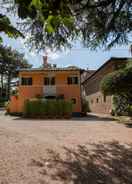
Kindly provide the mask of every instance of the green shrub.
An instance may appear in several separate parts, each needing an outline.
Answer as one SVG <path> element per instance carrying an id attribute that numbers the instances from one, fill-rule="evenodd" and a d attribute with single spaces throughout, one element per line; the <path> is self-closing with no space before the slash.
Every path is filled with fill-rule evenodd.
<path id="1" fill-rule="evenodd" d="M 37 99 L 42 99 L 44 97 L 42 95 L 38 94 L 35 96 Z"/>
<path id="2" fill-rule="evenodd" d="M 7 102 L 7 98 L 1 97 L 0 100 L 0 107 L 5 107 L 5 103 Z"/>
<path id="3" fill-rule="evenodd" d="M 46 100 L 36 99 L 26 100 L 24 107 L 24 117 L 35 118 L 52 118 L 59 117 L 57 118 L 67 117 L 71 117 L 72 113 L 72 102 L 61 100 Z"/>
<path id="4" fill-rule="evenodd" d="M 66 116 L 72 116 L 72 111 L 73 105 L 71 101 L 67 101 L 66 104 L 63 100 L 63 115 Z"/>
<path id="5" fill-rule="evenodd" d="M 4 102 L 0 102 L 0 107 L 4 107 Z"/>
<path id="6" fill-rule="evenodd" d="M 131 116 L 132 116 L 132 105 L 128 105 L 128 115 Z"/>
<path id="7" fill-rule="evenodd" d="M 129 102 L 126 96 L 120 95 L 114 95 L 112 99 L 112 109 L 113 107 L 112 111 L 112 115 L 119 115 L 117 116 L 127 115 L 128 113 L 128 106 Z"/>
<path id="8" fill-rule="evenodd" d="M 63 100 L 58 100 L 56 104 L 56 116 L 61 117 L 62 117 L 64 113 L 63 112 Z"/>
<path id="9" fill-rule="evenodd" d="M 100 87 L 103 94 L 108 95 L 114 95 L 127 94 L 125 95 L 131 94 L 132 90 L 132 84 L 131 86 L 132 80 L 132 65 L 130 65 L 130 66 L 123 69 L 118 70 L 108 74 L 103 78 L 100 84 Z"/>

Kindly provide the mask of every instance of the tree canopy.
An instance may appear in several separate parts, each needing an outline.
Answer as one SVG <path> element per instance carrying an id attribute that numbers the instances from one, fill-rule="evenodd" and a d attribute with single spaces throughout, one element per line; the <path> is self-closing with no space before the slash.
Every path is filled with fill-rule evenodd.
<path id="1" fill-rule="evenodd" d="M 10 37 L 12 38 L 16 38 L 20 36 L 23 37 L 23 34 L 19 31 L 12 25 L 11 24 L 11 23 L 8 17 L 0 13 L 0 32 L 4 32 L 6 34 Z M 2 37 L 0 37 L 0 44 L 2 41 Z"/>
<path id="2" fill-rule="evenodd" d="M 13 78 L 14 76 L 15 78 L 17 71 L 21 68 L 29 68 L 33 65 L 28 64 L 28 61 L 24 58 L 24 54 L 22 53 L 20 53 L 16 50 L 14 50 L 10 47 L 5 46 L 1 45 L 0 46 L 0 66 L 1 64 L 0 70 L 1 68 L 0 73 L 2 72 L 1 70 L 3 69 L 3 73 L 6 74 L 11 73 Z"/>
<path id="3" fill-rule="evenodd" d="M 131 42 L 132 24 L 132 0 L 68 0 L 1 0 L 3 6 L 5 4 L 8 10 L 15 11 L 20 18 L 24 20 L 21 24 L 21 30 L 26 35 L 28 32 L 28 43 L 31 48 L 41 49 L 45 49 L 45 47 L 55 48 L 58 49 L 66 47 L 71 47 L 73 42 L 78 39 L 87 47 L 94 49 L 98 47 L 103 47 L 108 49 L 115 45 L 122 45 L 127 44 Z M 14 36 L 16 37 L 22 35 L 18 30 L 11 25 L 9 18 L 2 13 L 2 9 L 1 7 L 0 18 L 0 31 L 7 33 L 10 37 Z M 11 8 L 8 8 L 10 4 Z M 0 37 L 1 41 L 3 39 Z"/>
<path id="4" fill-rule="evenodd" d="M 1 85 L 3 89 L 3 83 L 4 77 L 6 77 L 8 82 L 7 81 L 8 85 L 7 84 L 8 88 L 8 97 L 10 94 L 10 83 L 13 78 L 17 77 L 18 73 L 18 70 L 21 68 L 29 68 L 33 65 L 28 64 L 27 60 L 24 58 L 24 54 L 19 53 L 18 51 L 14 50 L 10 47 L 8 47 L 0 45 L 0 70 L 1 82 L 2 84 Z"/>
<path id="5" fill-rule="evenodd" d="M 83 44 L 88 47 L 92 48 L 96 48 L 102 46 L 106 48 L 110 48 L 114 45 L 117 44 L 121 45 L 127 43 L 131 40 L 129 36 L 132 30 L 132 9 L 131 11 L 132 4 L 132 0 L 69 0 L 15 0 L 18 16 L 22 19 L 26 19 L 25 23 L 22 23 L 22 29 L 30 34 L 29 40 L 29 44 L 34 47 L 38 49 L 44 49 L 45 47 L 56 48 L 68 47 L 71 46 L 71 42 L 77 39 L 82 40 Z"/>
<path id="6" fill-rule="evenodd" d="M 131 96 L 132 94 L 132 64 L 129 64 L 126 68 L 118 70 L 105 76 L 103 80 L 101 82 L 101 91 L 106 95 L 126 95 Z"/>

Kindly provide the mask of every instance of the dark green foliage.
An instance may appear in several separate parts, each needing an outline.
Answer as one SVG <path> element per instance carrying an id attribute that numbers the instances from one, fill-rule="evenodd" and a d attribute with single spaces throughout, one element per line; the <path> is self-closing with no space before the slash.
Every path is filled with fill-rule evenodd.
<path id="1" fill-rule="evenodd" d="M 114 73 L 111 73 L 105 76 L 101 82 L 100 86 L 101 90 L 104 95 L 109 95 L 113 94 L 113 87 L 114 89 L 113 84 L 114 80 L 113 82 L 113 76 L 115 75 L 115 71 Z"/>
<path id="2" fill-rule="evenodd" d="M 8 99 L 3 97 L 0 97 L 0 107 L 5 107 L 5 104 Z"/>
<path id="3" fill-rule="evenodd" d="M 109 74 L 106 76 L 104 78 L 101 82 L 101 90 L 105 95 L 122 94 L 129 94 L 127 95 L 131 94 L 132 90 L 132 67 L 131 65 L 129 66 L 124 69 L 119 70 Z"/>
<path id="4" fill-rule="evenodd" d="M 11 73 L 11 77 L 16 77 L 19 69 L 22 68 L 30 68 L 33 66 L 29 64 L 28 64 L 27 60 L 24 58 L 24 54 L 22 53 L 20 53 L 16 50 L 14 50 L 10 47 L 0 45 L 0 73 L 0 74 L 4 73 L 2 74 L 9 75 L 7 74 Z"/>
<path id="5" fill-rule="evenodd" d="M 71 117 L 72 115 L 72 102 L 61 100 L 48 100 L 36 99 L 26 100 L 24 107 L 24 117 L 35 118 L 56 118 Z"/>
<path id="6" fill-rule="evenodd" d="M 6 34 L 10 37 L 12 38 L 16 38 L 20 36 L 23 37 L 24 37 L 22 33 L 16 29 L 12 24 L 11 26 L 11 23 L 9 19 L 6 15 L 2 15 L 0 12 L 0 32 L 4 32 Z M 0 42 L 2 42 L 2 37 L 0 37 Z"/>
<path id="7" fill-rule="evenodd" d="M 7 79 L 8 96 L 9 98 L 10 92 L 10 83 L 12 79 L 18 76 L 18 70 L 22 68 L 31 68 L 32 65 L 28 64 L 27 60 L 24 58 L 24 54 L 20 53 L 16 50 L 11 49 L 11 47 L 8 47 L 0 45 L 0 73 L 1 83 L 2 89 L 1 89 L 2 91 L 4 87 L 3 82 L 5 76 Z"/>
<path id="8" fill-rule="evenodd" d="M 129 101 L 127 97 L 122 95 L 114 95 L 112 100 L 113 102 L 113 107 L 112 111 L 114 114 L 112 115 L 128 115 L 128 107 Z"/>
<path id="9" fill-rule="evenodd" d="M 128 109 L 127 110 L 129 116 L 132 116 L 132 104 L 130 105 L 128 105 Z"/>
<path id="10" fill-rule="evenodd" d="M 112 113 L 116 115 L 121 115 L 128 114 L 131 108 L 127 108 L 130 107 L 132 104 L 132 66 L 131 61 L 127 66 L 126 68 L 115 71 L 116 72 L 111 73 L 104 77 L 104 78 L 101 82 L 101 91 L 106 95 L 114 95 L 113 98 L 113 111 Z"/>
<path id="11" fill-rule="evenodd" d="M 16 7 L 18 11 L 18 14 L 21 19 L 26 19 L 25 23 L 26 24 L 22 23 L 22 30 L 26 32 L 31 33 L 31 37 L 29 39 L 29 43 L 31 47 L 35 47 L 38 49 L 43 49 L 46 47 L 56 48 L 69 47 L 71 46 L 71 42 L 77 39 L 77 38 L 81 39 L 84 45 L 91 48 L 95 48 L 101 46 L 109 48 L 116 44 L 122 45 L 131 41 L 129 36 L 132 30 L 132 13 L 131 9 L 132 5 L 132 0 L 99 0 L 101 1 L 94 0 L 90 0 L 86 1 L 82 0 L 78 1 L 78 0 L 25 0 L 15 0 Z"/>

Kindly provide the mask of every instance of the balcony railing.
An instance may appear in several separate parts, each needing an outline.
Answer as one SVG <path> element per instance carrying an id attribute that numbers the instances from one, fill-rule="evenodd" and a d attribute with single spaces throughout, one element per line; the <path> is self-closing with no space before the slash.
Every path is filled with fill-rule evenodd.
<path id="1" fill-rule="evenodd" d="M 76 93 L 78 88 L 81 86 L 79 85 L 64 85 L 66 84 L 62 85 L 61 84 L 59 85 L 40 85 L 24 86 L 25 85 L 19 86 L 19 94 L 23 96 L 30 97 L 34 97 L 38 95 L 47 96 L 55 96 L 59 93 L 60 94 L 68 93 L 71 86 L 72 88 L 72 93 Z"/>

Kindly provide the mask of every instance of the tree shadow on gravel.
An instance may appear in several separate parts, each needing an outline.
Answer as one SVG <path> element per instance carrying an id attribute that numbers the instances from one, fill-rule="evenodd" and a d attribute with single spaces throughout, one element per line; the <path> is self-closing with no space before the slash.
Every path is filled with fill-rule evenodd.
<path id="1" fill-rule="evenodd" d="M 128 123 L 125 124 L 127 128 L 132 128 L 132 122 Z"/>
<path id="2" fill-rule="evenodd" d="M 47 150 L 48 154 L 48 158 L 46 159 L 35 160 L 33 159 L 30 166 L 35 167 L 39 167 L 39 171 L 42 177 L 45 179 L 45 177 L 49 178 L 50 183 L 54 183 L 54 181 L 58 183 L 65 184 L 132 184 L 132 145 L 122 145 L 117 142 L 111 142 L 109 143 L 91 144 L 89 150 L 86 145 L 80 145 L 75 149 L 71 149 L 64 146 L 64 154 L 58 153 L 52 150 Z M 42 184 L 46 182 L 43 180 L 41 183 Z"/>

